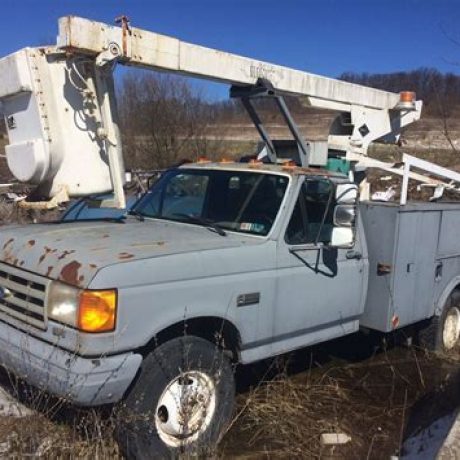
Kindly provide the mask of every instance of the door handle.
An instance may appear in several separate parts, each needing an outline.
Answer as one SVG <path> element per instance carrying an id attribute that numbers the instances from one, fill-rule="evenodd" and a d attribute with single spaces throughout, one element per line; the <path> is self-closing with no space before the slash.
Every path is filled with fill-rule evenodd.
<path id="1" fill-rule="evenodd" d="M 443 268 L 443 264 L 444 263 L 440 262 L 436 265 L 435 272 L 435 281 L 440 281 L 442 277 Z"/>

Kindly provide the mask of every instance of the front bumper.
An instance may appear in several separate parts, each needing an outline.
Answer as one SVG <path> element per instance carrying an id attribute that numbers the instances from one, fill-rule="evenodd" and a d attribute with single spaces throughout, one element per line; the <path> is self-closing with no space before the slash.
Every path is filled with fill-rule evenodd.
<path id="1" fill-rule="evenodd" d="M 33 386 L 67 400 L 75 404 L 85 406 L 95 406 L 119 401 L 133 380 L 142 361 L 142 355 L 133 353 L 127 353 L 93 359 L 84 358 L 40 340 L 5 323 L 0 322 L 0 364 L 17 376 Z"/>

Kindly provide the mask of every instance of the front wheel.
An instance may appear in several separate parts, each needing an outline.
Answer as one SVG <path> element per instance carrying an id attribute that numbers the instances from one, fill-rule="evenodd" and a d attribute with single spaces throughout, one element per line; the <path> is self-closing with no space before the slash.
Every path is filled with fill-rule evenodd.
<path id="1" fill-rule="evenodd" d="M 126 457 L 135 459 L 170 458 L 185 452 L 207 454 L 213 449 L 232 416 L 235 390 L 233 373 L 230 361 L 220 348 L 201 338 L 187 336 L 174 339 L 158 347 L 144 359 L 139 377 L 127 398 L 119 420 L 118 440 L 122 451 Z"/>

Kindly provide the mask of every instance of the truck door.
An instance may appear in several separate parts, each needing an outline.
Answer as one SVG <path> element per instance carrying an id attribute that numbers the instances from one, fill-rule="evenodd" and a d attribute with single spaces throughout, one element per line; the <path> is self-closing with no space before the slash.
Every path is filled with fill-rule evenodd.
<path id="1" fill-rule="evenodd" d="M 273 322 L 274 351 L 279 352 L 310 344 L 355 331 L 358 327 L 358 318 L 362 310 L 364 299 L 364 261 L 359 238 L 355 238 L 354 247 L 340 248 L 330 246 L 334 224 L 335 195 L 333 182 L 326 178 L 304 178 L 298 187 L 297 198 L 284 228 L 284 233 L 280 235 L 277 251 L 278 283 Z"/>

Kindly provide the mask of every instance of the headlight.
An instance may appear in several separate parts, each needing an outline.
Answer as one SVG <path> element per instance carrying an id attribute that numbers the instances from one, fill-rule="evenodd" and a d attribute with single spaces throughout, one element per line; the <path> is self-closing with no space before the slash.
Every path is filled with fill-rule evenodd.
<path id="1" fill-rule="evenodd" d="M 47 306 L 48 314 L 48 318 L 76 327 L 77 325 L 77 316 L 81 290 L 59 282 L 52 282 L 49 289 Z"/>
<path id="2" fill-rule="evenodd" d="M 117 299 L 117 291 L 113 289 L 109 290 L 81 290 L 59 282 L 52 282 L 48 294 L 48 317 L 55 320 L 77 328 L 86 332 L 109 332 L 115 329 L 116 321 Z"/>

